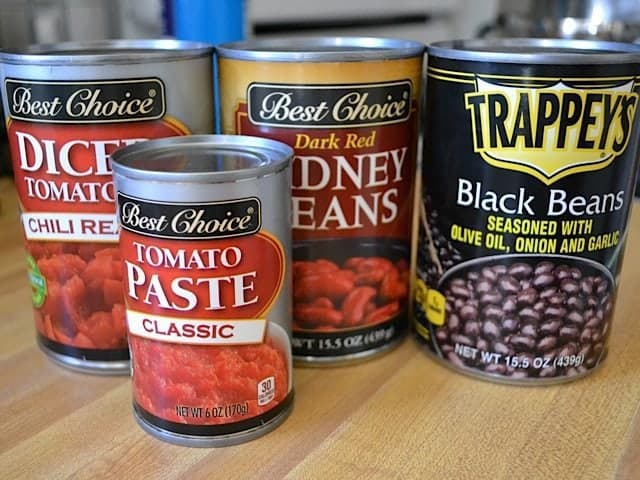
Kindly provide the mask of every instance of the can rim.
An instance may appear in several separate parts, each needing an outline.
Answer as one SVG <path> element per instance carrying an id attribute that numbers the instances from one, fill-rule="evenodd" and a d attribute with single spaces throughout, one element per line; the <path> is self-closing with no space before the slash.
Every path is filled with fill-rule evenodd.
<path id="1" fill-rule="evenodd" d="M 163 182 L 188 183 L 224 183 L 260 177 L 279 172 L 288 167 L 295 151 L 289 146 L 279 141 L 259 137 L 240 135 L 215 135 L 194 135 L 150 140 L 133 144 L 117 150 L 111 156 L 111 163 L 114 173 L 130 179 Z M 182 171 L 145 168 L 134 162 L 161 155 L 175 153 L 181 155 L 192 153 L 214 153 L 224 151 L 258 160 L 259 164 L 237 169 L 210 171 Z"/>
<path id="2" fill-rule="evenodd" d="M 250 40 L 225 43 L 216 47 L 216 52 L 220 57 L 240 60 L 286 62 L 341 62 L 408 58 L 423 55 L 427 45 L 416 41 L 380 37 L 318 36 L 310 36 L 257 40 Z"/>
<path id="3" fill-rule="evenodd" d="M 593 40 L 553 39 L 542 38 L 506 38 L 502 39 L 468 39 L 437 42 L 431 44 L 426 48 L 429 56 L 458 60 L 487 61 L 502 63 L 529 64 L 533 63 L 544 64 L 619 64 L 640 62 L 640 44 Z"/>
<path id="4" fill-rule="evenodd" d="M 214 49 L 212 45 L 202 42 L 188 41 L 169 39 L 136 39 L 132 40 L 107 40 L 53 43 L 49 44 L 36 44 L 20 49 L 0 49 L 0 62 L 11 64 L 68 65 L 76 65 L 138 62 L 143 63 L 209 56 L 213 54 Z"/>

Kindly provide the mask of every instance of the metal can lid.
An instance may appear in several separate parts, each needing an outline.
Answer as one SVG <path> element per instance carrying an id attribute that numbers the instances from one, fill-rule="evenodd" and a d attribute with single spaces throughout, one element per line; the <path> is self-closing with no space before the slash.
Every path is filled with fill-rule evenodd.
<path id="1" fill-rule="evenodd" d="M 346 62 L 399 59 L 420 56 L 424 55 L 425 45 L 419 42 L 399 39 L 367 37 L 296 37 L 290 38 L 242 41 L 223 44 L 215 48 L 220 57 L 242 60 L 285 62 Z"/>
<path id="2" fill-rule="evenodd" d="M 111 156 L 112 169 L 116 174 L 129 178 L 150 181 L 188 183 L 226 183 L 261 177 L 281 171 L 288 167 L 293 154 L 293 149 L 284 143 L 264 138 L 239 135 L 191 135 L 193 136 L 175 137 L 146 141 L 127 146 L 114 152 Z"/>
<path id="3" fill-rule="evenodd" d="M 519 38 L 507 38 L 505 39 L 476 39 L 447 41 L 433 43 L 427 47 L 428 55 L 431 56 L 458 60 L 485 61 L 504 63 L 545 64 L 614 64 L 635 63 L 640 61 L 640 44 L 601 41 L 597 40 L 586 40 Z"/>
<path id="4" fill-rule="evenodd" d="M 65 65 L 122 64 L 135 63 L 145 63 L 211 56 L 214 50 L 212 45 L 206 43 L 168 39 L 136 39 L 134 40 L 111 40 L 76 42 L 66 42 L 51 44 L 40 44 L 32 45 L 22 49 L 8 49 L 0 51 L 0 62 L 12 64 Z"/>

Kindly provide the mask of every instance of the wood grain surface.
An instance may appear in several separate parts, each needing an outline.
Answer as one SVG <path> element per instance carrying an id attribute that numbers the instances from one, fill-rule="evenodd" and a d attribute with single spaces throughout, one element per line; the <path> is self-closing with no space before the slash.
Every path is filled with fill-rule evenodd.
<path id="1" fill-rule="evenodd" d="M 424 479 L 581 479 L 640 478 L 640 327 L 640 300 L 637 294 L 640 278 L 640 209 L 635 209 L 610 343 L 610 355 L 602 368 L 578 382 L 548 387 L 518 387 L 493 384 L 457 374 L 430 360 L 412 338 L 390 353 L 367 363 L 341 368 L 295 369 L 296 402 L 292 414 L 281 427 L 259 439 L 237 446 L 214 449 L 195 449 L 168 445 L 142 432 L 131 414 L 129 378 L 101 377 L 70 372 L 51 363 L 36 347 L 15 196 L 10 180 L 0 180 L 1 214 L 0 225 L 0 478 L 5 479 L 112 479 L 246 479 Z"/>

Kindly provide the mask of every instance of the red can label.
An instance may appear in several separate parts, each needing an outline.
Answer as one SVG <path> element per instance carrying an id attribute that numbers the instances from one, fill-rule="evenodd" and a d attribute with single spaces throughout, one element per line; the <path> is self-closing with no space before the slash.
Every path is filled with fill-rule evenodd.
<path id="1" fill-rule="evenodd" d="M 161 203 L 118 194 L 119 216 L 122 227 L 120 244 L 124 267 L 124 278 L 129 337 L 132 354 L 135 407 L 139 415 L 148 422 L 174 433 L 208 436 L 244 431 L 262 425 L 282 412 L 292 400 L 289 333 L 283 318 L 268 322 L 267 317 L 282 288 L 286 272 L 286 256 L 281 241 L 262 228 L 260 199 L 253 197 L 206 203 Z"/>
<path id="2" fill-rule="evenodd" d="M 382 62 L 365 62 L 348 65 L 314 63 L 304 64 L 267 64 L 222 58 L 220 62 L 221 88 L 230 88 L 230 98 L 243 98 L 233 106 L 223 100 L 223 128 L 235 133 L 273 138 L 288 144 L 296 150 L 292 165 L 293 292 L 293 352 L 297 357 L 332 358 L 372 351 L 391 343 L 406 331 L 413 188 L 416 147 L 417 99 L 420 88 L 420 58 Z"/>
<path id="3" fill-rule="evenodd" d="M 189 134 L 188 129 L 178 121 L 166 115 L 165 85 L 157 78 L 104 81 L 42 81 L 6 78 L 4 87 L 7 103 L 7 130 L 23 224 L 37 329 L 42 343 L 54 352 L 87 360 L 112 361 L 128 359 L 121 266 L 117 246 L 118 234 L 113 183 L 109 157 L 115 149 L 148 139 Z"/>

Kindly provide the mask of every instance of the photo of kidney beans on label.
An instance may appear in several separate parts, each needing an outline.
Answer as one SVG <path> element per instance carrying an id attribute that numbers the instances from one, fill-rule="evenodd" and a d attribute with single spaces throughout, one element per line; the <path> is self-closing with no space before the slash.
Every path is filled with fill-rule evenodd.
<path id="1" fill-rule="evenodd" d="M 124 298 L 122 288 L 122 268 L 120 261 L 119 249 L 110 244 L 43 242 L 27 242 L 27 248 L 45 281 L 46 295 L 43 305 L 35 311 L 37 328 L 40 333 L 52 341 L 81 348 L 94 349 L 127 348 Z"/>
<path id="2" fill-rule="evenodd" d="M 374 256 L 370 257 L 350 257 L 340 266 L 329 260 L 320 258 L 313 261 L 293 261 L 294 303 L 294 329 L 312 329 L 316 331 L 343 329 L 380 323 L 391 318 L 400 312 L 402 300 L 408 296 L 409 265 L 403 258 L 395 262 L 383 257 Z"/>

